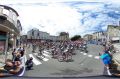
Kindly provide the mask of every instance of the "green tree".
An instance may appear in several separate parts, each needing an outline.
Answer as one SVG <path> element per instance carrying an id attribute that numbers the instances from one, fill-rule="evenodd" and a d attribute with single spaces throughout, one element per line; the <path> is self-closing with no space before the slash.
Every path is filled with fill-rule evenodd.
<path id="1" fill-rule="evenodd" d="M 76 35 L 72 37 L 71 40 L 71 41 L 75 41 L 81 38 L 81 36 L 80 35 Z"/>

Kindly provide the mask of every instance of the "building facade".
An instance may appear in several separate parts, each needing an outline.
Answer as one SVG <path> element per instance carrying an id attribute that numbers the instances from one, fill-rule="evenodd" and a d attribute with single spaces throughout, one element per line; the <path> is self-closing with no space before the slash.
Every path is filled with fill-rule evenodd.
<path id="1" fill-rule="evenodd" d="M 44 40 L 57 41 L 65 41 L 69 39 L 69 34 L 64 32 L 64 34 L 57 36 L 50 35 L 49 33 L 45 32 L 39 31 L 39 29 L 33 29 L 27 32 L 27 39 L 30 40 L 39 40 L 37 41 Z"/>
<path id="2" fill-rule="evenodd" d="M 61 32 L 59 36 L 61 37 L 58 39 L 65 41 L 69 40 L 69 33 L 65 32 Z"/>
<path id="3" fill-rule="evenodd" d="M 0 5 L 0 62 L 5 62 L 7 58 L 7 53 L 8 55 L 9 50 L 15 48 L 20 45 L 20 37 L 22 29 L 22 27 L 19 19 L 17 18 L 19 18 L 19 14 L 12 8 L 8 6 L 2 5 Z"/>
<path id="4" fill-rule="evenodd" d="M 20 32 L 22 31 L 22 27 L 19 18 L 18 20 L 19 15 L 14 9 L 8 6 L 2 5 L 0 5 L 0 53 L 1 53 L 5 52 L 8 48 L 9 47 L 13 47 L 13 48 L 17 46 L 19 44 L 18 41 L 19 43 Z"/>
<path id="5" fill-rule="evenodd" d="M 87 34 L 83 36 L 83 39 L 86 41 L 91 41 L 92 39 L 92 35 L 91 34 Z"/>
<path id="6" fill-rule="evenodd" d="M 102 31 L 98 32 L 96 32 L 92 34 L 92 40 L 97 43 L 98 42 L 102 42 L 100 43 L 106 42 L 107 37 L 107 33 Z"/>
<path id="7" fill-rule="evenodd" d="M 107 32 L 107 41 L 120 42 L 120 26 L 108 25 Z"/>

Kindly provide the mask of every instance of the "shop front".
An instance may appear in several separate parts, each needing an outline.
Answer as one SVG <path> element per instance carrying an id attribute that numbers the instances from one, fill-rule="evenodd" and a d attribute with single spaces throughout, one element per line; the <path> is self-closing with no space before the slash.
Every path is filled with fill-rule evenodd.
<path id="1" fill-rule="evenodd" d="M 6 34 L 4 32 L 0 32 L 0 54 L 4 54 L 5 50 L 5 46 L 6 38 Z"/>

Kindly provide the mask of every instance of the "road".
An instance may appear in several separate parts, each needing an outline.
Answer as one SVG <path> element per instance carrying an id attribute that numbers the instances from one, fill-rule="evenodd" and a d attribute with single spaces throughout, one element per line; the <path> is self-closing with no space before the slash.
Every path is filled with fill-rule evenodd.
<path id="1" fill-rule="evenodd" d="M 33 58 L 34 56 L 34 66 L 33 70 L 26 71 L 25 75 L 24 76 L 41 77 L 76 77 L 80 76 L 81 77 L 88 76 L 92 76 L 103 75 L 104 70 L 104 66 L 101 60 L 98 55 L 100 55 L 97 53 L 102 52 L 103 48 L 102 46 L 98 45 L 94 45 L 90 44 L 92 45 L 88 45 L 88 50 L 89 52 L 87 54 L 83 52 L 79 51 L 81 50 L 77 50 L 73 51 L 76 52 L 76 55 L 73 55 L 73 61 L 69 62 L 58 62 L 58 60 L 56 59 L 51 58 L 49 54 L 50 53 L 45 53 L 45 57 L 47 57 L 43 60 L 39 60 L 41 59 L 36 58 L 36 53 L 32 54 L 31 49 L 27 49 L 26 54 L 26 58 L 28 58 L 32 56 Z"/>

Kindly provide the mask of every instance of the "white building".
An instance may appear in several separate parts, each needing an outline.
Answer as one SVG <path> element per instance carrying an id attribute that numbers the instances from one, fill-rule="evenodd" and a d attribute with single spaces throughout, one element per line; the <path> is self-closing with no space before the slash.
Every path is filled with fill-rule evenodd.
<path id="1" fill-rule="evenodd" d="M 92 39 L 96 41 L 105 42 L 106 42 L 107 34 L 106 32 L 100 31 L 101 32 L 96 32 L 92 34 Z"/>
<path id="2" fill-rule="evenodd" d="M 107 32 L 107 41 L 120 42 L 120 26 L 110 25 L 108 25 Z"/>

